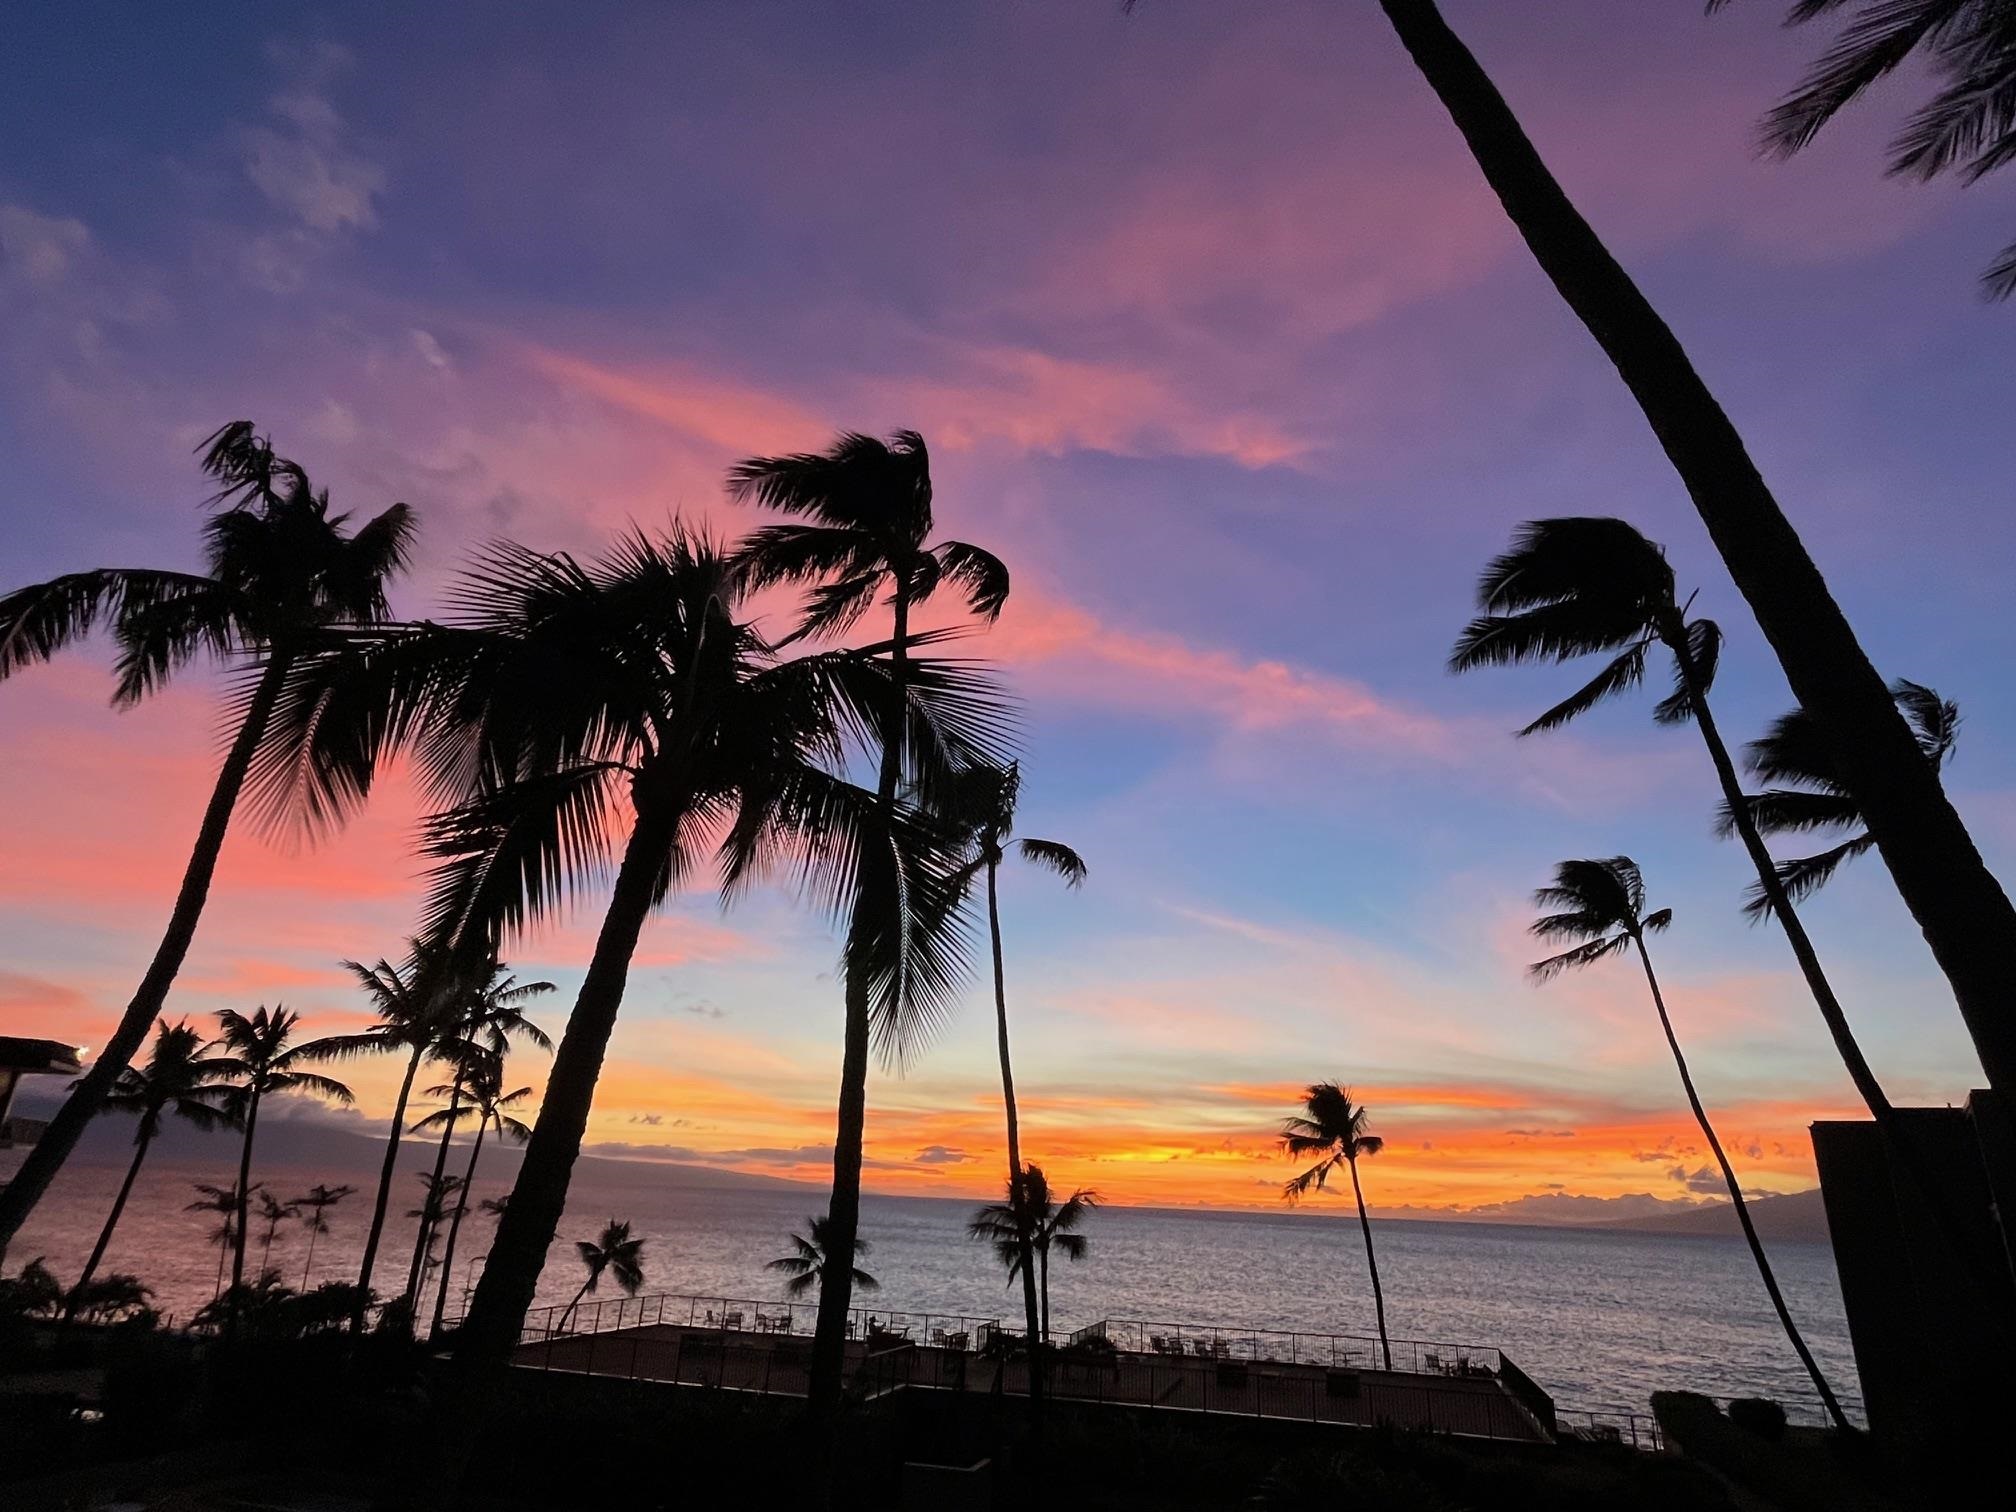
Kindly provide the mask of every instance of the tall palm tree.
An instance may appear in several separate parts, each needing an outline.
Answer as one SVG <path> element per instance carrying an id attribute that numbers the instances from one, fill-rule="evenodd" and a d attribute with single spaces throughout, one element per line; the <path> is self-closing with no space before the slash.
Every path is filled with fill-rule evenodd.
<path id="1" fill-rule="evenodd" d="M 220 1011 L 218 1047 L 225 1051 L 227 1084 L 221 1108 L 232 1124 L 242 1130 L 230 1296 L 241 1295 L 248 1228 L 247 1208 L 251 1191 L 250 1173 L 259 1112 L 265 1099 L 274 1094 L 304 1092 L 323 1096 L 345 1105 L 355 1100 L 346 1085 L 305 1068 L 333 1053 L 320 1042 L 292 1044 L 300 1016 L 278 1004 L 270 1011 L 262 1005 L 249 1017 L 229 1009 Z"/>
<path id="2" fill-rule="evenodd" d="M 134 705 L 206 651 L 243 676 L 228 706 L 234 726 L 162 939 L 114 1032 L 0 1195 L 0 1253 L 16 1233 L 144 1041 L 191 946 L 231 819 L 248 787 L 261 823 L 311 837 L 341 822 L 368 794 L 374 769 L 362 731 L 370 725 L 370 710 L 313 682 L 331 652 L 329 628 L 384 620 L 386 583 L 404 567 L 414 526 L 408 506 L 398 503 L 346 535 L 346 522 L 298 464 L 279 457 L 248 421 L 221 428 L 200 447 L 203 471 L 219 485 L 204 532 L 206 573 L 109 568 L 67 575 L 0 596 L 0 679 L 48 659 L 105 620 L 112 624 L 120 650 L 114 704 Z"/>
<path id="3" fill-rule="evenodd" d="M 1671 330 L 1562 190 L 1488 75 L 1429 0 L 1381 0 L 1381 8 L 1423 76 L 1439 97 L 1536 261 L 1618 370 L 1684 484 L 1720 555 L 1775 652 L 1798 701 L 1821 725 L 1845 786 L 1854 794 L 1896 884 L 1952 988 L 1991 1087 L 2016 1101 L 2016 1015 L 2008 1011 L 2016 949 L 2016 908 L 1986 865 L 1812 559 L 1752 460 L 1741 438 Z"/>
<path id="4" fill-rule="evenodd" d="M 1561 726 L 1605 700 L 1640 685 L 1652 647 L 1661 646 L 1673 657 L 1673 691 L 1655 706 L 1654 719 L 1666 724 L 1694 723 L 1702 736 L 1722 790 L 1725 817 L 1738 834 L 1851 1079 L 1895 1148 L 1905 1146 L 1894 1111 L 1857 1041 L 1755 822 L 1707 699 L 1719 656 L 1721 631 L 1710 619 L 1688 621 L 1663 550 L 1621 519 L 1563 518 L 1526 522 L 1515 535 L 1511 549 L 1488 564 L 1477 588 L 1481 614 L 1462 631 L 1449 662 L 1453 671 L 1533 661 L 1563 662 L 1596 653 L 1611 658 L 1590 682 L 1523 728 L 1521 736 Z"/>
<path id="5" fill-rule="evenodd" d="M 1010 1187 L 1017 1182 L 1024 1167 L 1013 1077 L 1005 986 L 1005 972 L 998 899 L 998 874 L 1012 836 L 1020 784 L 1019 764 L 1011 762 L 1005 767 L 976 766 L 960 776 L 947 807 L 958 822 L 971 828 L 973 855 L 961 874 L 962 882 L 984 872 L 996 1013 L 997 1043 L 1002 1083 Z M 1088 868 L 1075 850 L 1059 842 L 1024 837 L 1013 842 L 1016 852 L 1024 859 L 1055 872 L 1074 890 L 1083 883 Z M 1029 1339 L 1041 1338 L 1041 1309 L 1032 1239 L 1025 1233 L 1018 1240 L 1026 1322 Z M 1032 1370 L 1032 1393 L 1041 1395 L 1040 1370 Z M 1010 1210 L 1027 1211 L 1010 1193 Z"/>
<path id="6" fill-rule="evenodd" d="M 291 1205 L 300 1216 L 309 1240 L 304 1266 L 302 1290 L 305 1294 L 309 1286 L 317 1239 L 331 1231 L 328 1212 L 358 1189 L 345 1183 L 334 1187 L 319 1183 L 303 1196 L 293 1199 Z"/>
<path id="7" fill-rule="evenodd" d="M 225 1270 L 228 1259 L 237 1250 L 237 1218 L 244 1205 L 237 1187 L 226 1188 L 204 1183 L 192 1183 L 201 1196 L 185 1206 L 185 1211 L 213 1213 L 219 1216 L 219 1223 L 207 1236 L 207 1242 L 219 1249 L 218 1269 L 213 1290 L 213 1301 L 222 1296 Z M 259 1184 L 255 1184 L 252 1190 L 260 1190 Z"/>
<path id="8" fill-rule="evenodd" d="M 1776 720 L 1762 738 L 1747 745 L 1744 763 L 1753 775 L 1774 786 L 1763 792 L 1744 795 L 1743 808 L 1760 833 L 1769 835 L 1853 829 L 1848 838 L 1815 855 L 1779 861 L 1775 869 L 1784 894 L 1796 904 L 1823 886 L 1843 863 L 1866 852 L 1875 842 L 1862 823 L 1860 809 L 1841 781 L 1829 747 L 1809 714 L 1796 708 Z M 1941 767 L 1950 759 L 1958 738 L 1959 706 L 1921 685 L 1899 678 L 1891 688 L 1928 762 Z M 1760 884 L 1748 889 L 1745 913 L 1757 920 L 1772 913 L 1772 901 Z M 1735 813 L 1725 804 L 1718 826 L 1723 834 L 1735 832 Z"/>
<path id="9" fill-rule="evenodd" d="M 824 452 L 747 459 L 731 470 L 728 489 L 737 501 L 758 503 L 807 522 L 762 526 L 744 548 L 747 570 L 754 584 L 792 582 L 813 584 L 797 636 L 837 636 L 856 623 L 885 591 L 891 617 L 888 688 L 874 805 L 868 820 L 884 837 L 863 847 L 848 898 L 842 1069 L 828 1219 L 835 1255 L 850 1258 L 857 1237 L 869 1059 L 878 1032 L 885 1055 L 900 1058 L 911 1035 L 907 929 L 897 922 L 905 911 L 901 870 L 894 858 L 900 790 L 906 778 L 922 784 L 925 773 L 905 770 L 905 744 L 898 740 L 911 676 L 911 612 L 947 586 L 959 592 L 968 611 L 987 623 L 997 618 L 1011 589 L 1007 567 L 988 551 L 958 540 L 933 543 L 933 491 L 927 445 L 916 431 L 902 431 L 886 441 L 856 433 L 843 434 Z M 830 1414 L 840 1402 L 846 1321 L 851 1304 L 848 1264 L 840 1264 L 821 1293 L 809 1388 L 814 1411 Z M 942 956 L 958 947 L 943 939 L 920 942 Z M 896 989 L 876 1010 L 877 978 Z"/>
<path id="10" fill-rule="evenodd" d="M 1535 891 L 1535 904 L 1549 911 L 1529 926 L 1531 935 L 1550 942 L 1573 941 L 1569 948 L 1530 966 L 1530 974 L 1538 983 L 1620 953 L 1635 951 L 1642 965 L 1665 1039 L 1674 1059 L 1691 1110 L 1716 1161 L 1768 1295 L 1784 1331 L 1838 1428 L 1850 1427 L 1835 1396 L 1791 1316 L 1749 1214 L 1738 1179 L 1697 1092 L 1675 1032 L 1648 952 L 1646 934 L 1665 931 L 1672 921 L 1671 909 L 1645 913 L 1646 894 L 1640 869 L 1629 857 L 1566 861 L 1557 866 L 1554 884 Z"/>
<path id="11" fill-rule="evenodd" d="M 1390 1372 L 1393 1368 L 1373 1239 L 1358 1167 L 1359 1159 L 1375 1157 L 1383 1150 L 1383 1138 L 1369 1132 L 1369 1111 L 1353 1099 L 1348 1089 L 1333 1081 L 1313 1084 L 1306 1089 L 1303 1113 L 1285 1121 L 1281 1138 L 1282 1149 L 1293 1158 L 1319 1157 L 1316 1164 L 1284 1183 L 1283 1195 L 1290 1203 L 1302 1199 L 1312 1189 L 1322 1191 L 1329 1176 L 1341 1165 L 1349 1168 L 1368 1264 L 1384 1366 Z"/>
<path id="12" fill-rule="evenodd" d="M 103 1105 L 106 1110 L 138 1114 L 134 1154 L 105 1223 L 77 1283 L 75 1293 L 81 1293 L 99 1269 L 149 1148 L 160 1130 L 164 1115 L 171 1113 L 207 1131 L 224 1121 L 217 1105 L 225 1090 L 216 1083 L 229 1070 L 228 1062 L 206 1057 L 207 1044 L 184 1020 L 171 1027 L 165 1020 L 158 1022 L 155 1040 L 145 1066 L 129 1066 L 122 1072 Z"/>
<path id="13" fill-rule="evenodd" d="M 393 688 L 384 731 L 419 734 L 420 765 L 435 794 L 457 801 L 432 821 L 428 846 L 438 861 L 424 932 L 461 950 L 488 949 L 595 877 L 621 851 L 593 953 L 560 1043 L 510 1205 L 502 1217 L 457 1349 L 459 1366 L 485 1376 L 501 1368 L 516 1340 L 562 1209 L 637 941 L 652 910 L 691 874 L 726 827 L 737 829 L 736 877 L 754 874 L 771 855 L 772 820 L 747 800 L 758 789 L 808 838 L 792 854 L 803 860 L 835 853 L 834 836 L 860 832 L 871 799 L 834 774 L 855 741 L 879 739 L 891 671 L 872 649 L 782 660 L 736 612 L 747 590 L 747 575 L 717 547 L 676 528 L 662 540 L 632 534 L 594 563 L 500 545 L 463 580 L 449 624 L 389 645 L 375 666 Z M 993 751 L 998 704 L 977 674 L 941 663 L 913 673 L 903 738 L 932 762 L 964 761 Z"/>
<path id="14" fill-rule="evenodd" d="M 607 1223 L 595 1242 L 576 1241 L 576 1250 L 587 1271 L 584 1282 L 560 1317 L 559 1332 L 568 1327 L 583 1297 L 596 1289 L 605 1271 L 613 1277 L 626 1295 L 635 1295 L 645 1279 L 642 1267 L 644 1239 L 632 1236 L 631 1223 L 611 1220 Z"/>
<path id="15" fill-rule="evenodd" d="M 826 1216 L 807 1218 L 807 1234 L 790 1234 L 791 1253 L 768 1262 L 766 1268 L 786 1274 L 785 1291 L 795 1298 L 816 1287 L 822 1289 L 835 1252 L 831 1246 L 831 1223 Z M 879 1280 L 851 1263 L 848 1267 L 851 1287 L 865 1292 L 879 1290 Z M 871 1242 L 857 1235 L 853 1250 L 854 1258 L 865 1257 L 872 1249 Z"/>
<path id="16" fill-rule="evenodd" d="M 2016 11 L 2001 0 L 1799 0 L 1788 10 L 1787 25 L 1804 24 L 1854 8 L 1855 12 L 1794 91 L 1766 116 L 1761 136 L 1766 150 L 1787 158 L 1807 146 L 1836 114 L 1878 81 L 1914 60 L 1940 82 L 1935 94 L 1914 112 L 1891 143 L 1889 173 L 1928 181 L 1950 171 L 1969 184 L 2016 159 Z M 2016 242 L 2010 243 L 1982 276 L 1983 294 L 1994 300 L 2016 294 Z M 1709 11 L 1721 10 L 1729 0 L 1708 0 Z"/>
<path id="17" fill-rule="evenodd" d="M 269 1190 L 261 1190 L 259 1216 L 265 1226 L 262 1238 L 262 1275 L 270 1273 L 270 1252 L 280 1225 L 298 1216 L 292 1204 L 279 1199 Z"/>
<path id="18" fill-rule="evenodd" d="M 1012 1282 L 1027 1269 L 1026 1255 L 1033 1253 L 1040 1299 L 1040 1313 L 1037 1330 L 1030 1335 L 1033 1344 L 1050 1342 L 1049 1257 L 1053 1247 L 1070 1261 L 1081 1261 L 1089 1251 L 1089 1239 L 1076 1231 L 1102 1199 L 1095 1190 L 1077 1189 L 1061 1202 L 1054 1201 L 1042 1168 L 1032 1163 L 1022 1169 L 1020 1181 L 1009 1181 L 1006 1202 L 981 1207 L 968 1223 L 969 1237 L 992 1243 Z"/>
<path id="19" fill-rule="evenodd" d="M 442 1326 L 458 1240 L 487 1127 L 495 1126 L 500 1137 L 522 1144 L 531 1137 L 531 1128 L 510 1111 L 532 1097 L 532 1087 L 524 1086 L 505 1093 L 502 1088 L 502 1056 L 480 1050 L 452 1085 L 427 1089 L 428 1097 L 455 1096 L 458 1088 L 467 1110 L 476 1114 L 476 1129 L 450 1221 L 431 1327 L 437 1334 Z M 451 1100 L 451 1105 L 421 1120 L 416 1129 L 434 1124 L 450 1128 L 459 1110 Z"/>

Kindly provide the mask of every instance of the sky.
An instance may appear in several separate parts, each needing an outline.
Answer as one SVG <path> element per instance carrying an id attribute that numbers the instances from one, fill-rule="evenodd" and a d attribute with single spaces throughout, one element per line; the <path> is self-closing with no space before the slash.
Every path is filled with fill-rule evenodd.
<path id="1" fill-rule="evenodd" d="M 1728 632 L 1717 702 L 1731 736 L 1753 735 L 1791 701 L 1775 664 L 1634 406 L 1518 244 L 1447 121 L 1370 4 L 865 3 L 485 6 L 68 3 L 6 6 L 0 42 L 0 587 L 94 565 L 195 566 L 203 490 L 190 451 L 224 420 L 251 418 L 358 516 L 407 500 L 422 528 L 398 611 L 435 614 L 467 553 L 495 538 L 590 554 L 628 524 L 755 525 L 720 483 L 741 456 L 822 447 L 837 430 L 920 429 L 931 443 L 940 529 L 1000 553 L 1016 585 L 1001 622 L 972 648 L 998 662 L 1022 701 L 1023 832 L 1070 842 L 1091 866 L 1080 892 L 1028 867 L 1003 876 L 1003 923 L 1026 1148 L 1053 1180 L 1130 1203 L 1272 1206 L 1288 1173 L 1274 1135 L 1310 1080 L 1349 1082 L 1388 1143 L 1366 1180 L 1376 1210 L 1590 1216 L 1632 1193 L 1685 1201 L 1717 1187 L 1633 965 L 1531 987 L 1530 894 L 1561 858 L 1630 853 L 1677 922 L 1655 949 L 1696 1075 L 1749 1187 L 1811 1186 L 1810 1121 L 1859 1111 L 1780 938 L 1741 919 L 1742 855 L 1712 834 L 1713 779 L 1694 735 L 1652 727 L 1645 698 L 1526 742 L 1510 733 L 1580 679 L 1574 668 L 1446 675 L 1478 569 L 1528 517 L 1618 513 L 1667 546 L 1685 591 Z M 2006 237 L 2007 193 L 1882 180 L 1880 144 L 1903 96 L 1887 91 L 1790 165 L 1756 158 L 1752 127 L 1820 38 L 1777 28 L 1775 7 L 1447 4 L 1570 191 L 1671 321 L 1733 416 L 1882 671 L 1934 684 L 1966 713 L 1949 787 L 1993 867 L 2016 870 L 2008 396 L 2011 309 L 1978 302 L 1974 274 Z M 218 757 L 218 683 L 196 673 L 135 711 L 110 712 L 104 648 L 86 648 L 0 686 L 0 1029 L 100 1044 L 156 943 Z M 827 1176 L 841 1023 L 831 926 L 781 890 L 723 910 L 703 886 L 668 905 L 643 939 L 588 1133 L 591 1149 L 821 1181 Z M 310 851 L 234 830 L 171 1014 L 285 1002 L 317 1033 L 361 1027 L 365 1009 L 338 962 L 399 954 L 419 897 L 415 794 L 396 771 L 348 832 Z M 1949 994 L 1875 858 L 1853 865 L 1806 912 L 1830 974 L 1894 1100 L 1956 1102 L 1980 1077 Z M 990 1003 L 977 975 L 959 1014 L 905 1071 L 872 1080 L 867 1184 L 885 1192 L 991 1195 L 1005 1165 Z M 540 1019 L 563 1021 L 599 914 L 597 893 L 510 948 L 517 970 L 558 984 Z M 356 1110 L 292 1114 L 382 1126 L 397 1068 L 355 1065 Z"/>

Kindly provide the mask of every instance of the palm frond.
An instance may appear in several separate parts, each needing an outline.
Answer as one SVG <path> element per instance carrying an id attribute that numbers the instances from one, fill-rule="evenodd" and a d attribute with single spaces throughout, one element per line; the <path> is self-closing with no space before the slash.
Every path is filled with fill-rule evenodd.
<path id="1" fill-rule="evenodd" d="M 1874 837 L 1865 832 L 1816 855 L 1780 861 L 1776 867 L 1777 877 L 1790 902 L 1796 904 L 1805 900 L 1827 883 L 1843 863 L 1866 852 L 1875 845 Z M 1773 914 L 1772 902 L 1761 883 L 1753 882 L 1745 891 L 1744 914 L 1753 922 L 1760 922 Z"/>
<path id="2" fill-rule="evenodd" d="M 51 658 L 104 622 L 115 623 L 165 600 L 190 594 L 200 588 L 215 586 L 207 579 L 187 574 L 139 569 L 105 569 L 69 574 L 0 595 L 0 679 Z"/>
<path id="3" fill-rule="evenodd" d="M 1687 652 L 1700 693 L 1704 698 L 1711 688 L 1718 668 L 1722 638 L 1719 626 L 1713 620 L 1701 619 L 1686 626 Z M 1688 724 L 1694 717 L 1694 705 L 1687 678 L 1676 655 L 1672 693 L 1655 705 L 1654 720 L 1663 725 Z"/>
<path id="4" fill-rule="evenodd" d="M 1629 935 L 1620 934 L 1611 938 L 1591 941 L 1528 966 L 1528 973 L 1535 981 L 1544 982 L 1566 971 L 1594 963 L 1628 948 L 1631 942 Z"/>
<path id="5" fill-rule="evenodd" d="M 1638 685 L 1643 679 L 1648 641 L 1642 639 L 1614 659 L 1591 681 L 1571 696 L 1547 711 L 1516 733 L 1522 737 L 1554 729 L 1571 721 L 1601 702 Z"/>
<path id="6" fill-rule="evenodd" d="M 1035 838 L 1026 838 L 1017 842 L 1019 850 L 1024 859 L 1053 871 L 1064 880 L 1069 887 L 1075 888 L 1081 885 L 1089 873 L 1086 864 L 1074 849 L 1062 843 Z"/>
<path id="7" fill-rule="evenodd" d="M 998 557 L 979 547 L 960 541 L 947 541 L 937 544 L 934 551 L 942 582 L 956 584 L 964 590 L 968 609 L 984 620 L 991 621 L 998 617 L 1010 592 L 1010 578 L 1008 568 Z"/>

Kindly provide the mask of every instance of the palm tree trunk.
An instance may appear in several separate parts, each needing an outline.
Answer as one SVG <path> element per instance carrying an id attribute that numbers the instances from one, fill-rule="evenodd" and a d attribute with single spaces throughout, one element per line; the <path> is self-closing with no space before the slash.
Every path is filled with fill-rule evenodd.
<path id="1" fill-rule="evenodd" d="M 416 1045 L 413 1049 L 396 1098 L 386 1152 L 381 1165 L 380 1179 L 358 1279 L 358 1299 L 352 1321 L 353 1331 L 362 1331 L 372 1277 L 384 1227 L 393 1180 L 396 1173 L 396 1160 L 411 1089 L 426 1050 L 425 1045 Z"/>
<path id="2" fill-rule="evenodd" d="M 574 1316 L 579 1304 L 598 1278 L 595 1273 L 591 1273 L 590 1277 L 584 1282 L 561 1315 L 554 1332 L 565 1332 Z"/>
<path id="3" fill-rule="evenodd" d="M 1040 1344 L 1048 1345 L 1050 1334 L 1050 1294 L 1048 1264 L 1049 1246 L 1046 1242 L 1039 1251 L 1041 1316 L 1040 1321 Z"/>
<path id="4" fill-rule="evenodd" d="M 1009 1169 L 1008 1197 L 1011 1209 L 1017 1216 L 1017 1241 L 1020 1254 L 1027 1335 L 1032 1343 L 1037 1339 L 1041 1318 L 1026 1205 L 1022 1199 L 1023 1165 L 1019 1140 L 1019 1120 L 1013 1081 L 1005 987 L 1004 955 L 998 912 L 998 863 L 990 863 L 987 869 L 988 910 L 997 1015 L 997 1037 L 1003 1089 Z M 1037 1352 L 1033 1350 L 1029 1391 L 1033 1407 L 1041 1409 L 1044 1370 L 1038 1364 Z"/>
<path id="5" fill-rule="evenodd" d="M 479 1109 L 479 1122 L 450 1224 L 439 1287 L 430 1326 L 430 1335 L 438 1333 L 442 1327 L 460 1226 L 464 1217 L 489 1115 Z"/>
<path id="6" fill-rule="evenodd" d="M 166 929 L 148 969 L 109 1040 L 0 1193 L 0 1256 L 44 1193 L 139 1048 L 160 1012 L 194 938 L 236 803 L 279 696 L 290 658 L 278 653 L 269 660 L 219 772 Z"/>
<path id="7" fill-rule="evenodd" d="M 217 1271 L 213 1288 L 213 1303 L 223 1295 L 223 1282 L 227 1260 L 231 1249 L 230 1236 L 228 1232 L 219 1243 L 220 1252 Z M 229 1230 L 230 1221 L 227 1214 L 226 1226 Z"/>
<path id="8" fill-rule="evenodd" d="M 318 1226 L 321 1221 L 319 1210 L 312 1219 L 308 1230 L 310 1237 L 306 1258 L 304 1262 L 304 1269 L 302 1291 L 307 1291 L 312 1273 L 312 1264 L 317 1240 L 320 1230 Z M 361 1323 L 361 1307 L 360 1309 L 357 1322 Z"/>
<path id="9" fill-rule="evenodd" d="M 1562 191 L 1492 82 L 1429 0 L 1381 0 L 1384 13 L 1461 132 L 1482 171 L 1543 270 L 1615 365 L 1689 492 L 1723 560 L 1770 642 L 1801 705 L 1821 723 L 1840 774 L 1952 989 L 1991 1087 L 2016 1103 L 2016 1011 L 2012 1011 L 2012 961 L 2016 961 L 2016 909 L 1986 865 L 1812 559 L 1763 480 L 1739 435 L 1668 327 Z"/>
<path id="10" fill-rule="evenodd" d="M 1374 1243 L 1355 1158 L 1348 1160 L 1365 1246 L 1369 1273 L 1375 1301 L 1375 1313 L 1385 1369 L 1390 1372 L 1393 1368 L 1383 1304 L 1383 1292 L 1378 1273 Z"/>
<path id="11" fill-rule="evenodd" d="M 1839 1403 L 1792 1318 L 1746 1206 L 1737 1177 L 1702 1104 L 1674 1030 L 1642 935 L 1633 935 L 1663 1031 L 1672 1054 L 1692 1112 L 1720 1168 L 1727 1190 L 1770 1300 L 1783 1329 L 1837 1427 L 1846 1432 L 1852 1429 Z"/>
<path id="12" fill-rule="evenodd" d="M 655 885 L 676 828 L 676 814 L 654 802 L 639 808 L 584 981 L 554 1057 L 541 1106 L 508 1204 L 500 1220 L 457 1347 L 457 1364 L 464 1377 L 464 1422 L 480 1421 L 486 1382 L 493 1382 L 516 1344 L 563 1209 L 608 1043 L 622 1002 L 630 961 L 655 900 Z"/>
<path id="13" fill-rule="evenodd" d="M 839 1408 L 844 1372 L 846 1321 L 851 1305 L 858 1226 L 871 1034 L 868 988 L 864 973 L 850 969 L 846 979 L 842 1077 L 837 1109 L 833 1185 L 828 1212 L 827 1274 L 821 1286 L 808 1388 L 810 1410 L 816 1415 L 830 1418 Z M 885 845 L 893 839 L 893 819 L 901 762 L 901 736 L 907 704 L 908 583 L 899 570 L 892 595 L 891 714 L 879 766 L 876 808 Z"/>
<path id="14" fill-rule="evenodd" d="M 441 1140 L 438 1145 L 432 1176 L 422 1207 L 405 1295 L 408 1306 L 409 1328 L 416 1325 L 427 1262 L 444 1198 L 441 1186 L 462 1092 L 462 1073 L 459 1066 L 451 1083 L 451 1095 Z"/>
<path id="15" fill-rule="evenodd" d="M 255 1085 L 248 1100 L 238 1179 L 231 1278 L 231 1300 L 227 1317 L 227 1337 L 234 1336 L 238 1325 L 245 1254 L 248 1238 L 249 1175 L 261 1094 Z"/>
<path id="16" fill-rule="evenodd" d="M 152 1133 L 143 1129 L 136 1141 L 136 1152 L 117 1194 L 105 1224 L 72 1292 L 64 1313 L 64 1321 L 68 1322 L 74 1314 L 77 1299 L 100 1265 L 133 1187 L 152 1138 Z"/>

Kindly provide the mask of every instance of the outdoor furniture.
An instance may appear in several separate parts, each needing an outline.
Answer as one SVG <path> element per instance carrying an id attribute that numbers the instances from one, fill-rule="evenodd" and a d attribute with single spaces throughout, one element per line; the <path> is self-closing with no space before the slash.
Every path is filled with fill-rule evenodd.
<path id="1" fill-rule="evenodd" d="M 1210 1343 L 1210 1353 L 1215 1359 L 1223 1360 L 1231 1358 L 1229 1341 L 1215 1338 Z"/>
<path id="2" fill-rule="evenodd" d="M 743 1327 L 744 1315 L 740 1310 L 724 1312 L 722 1319 L 722 1324 L 725 1328 L 738 1330 Z"/>
<path id="3" fill-rule="evenodd" d="M 969 1333 L 962 1330 L 949 1332 L 946 1336 L 947 1347 L 957 1351 L 963 1352 L 967 1350 L 969 1343 Z"/>
<path id="4" fill-rule="evenodd" d="M 1433 1373 L 1439 1373 L 1443 1368 L 1438 1354 L 1434 1352 L 1423 1352 L 1422 1361 L 1426 1371 Z"/>

